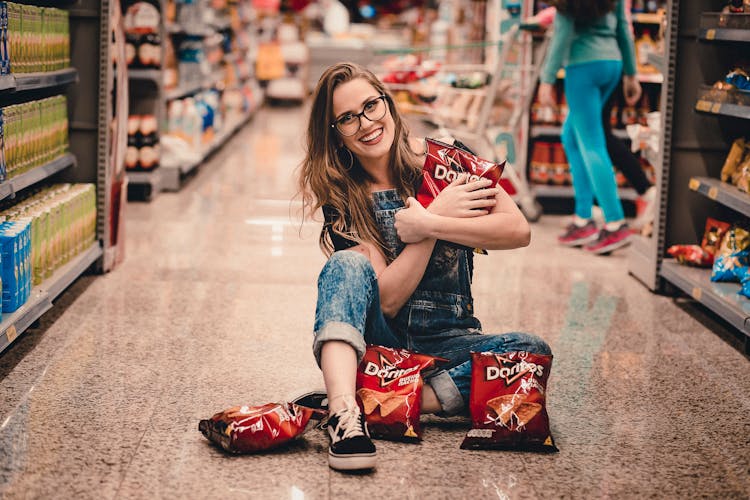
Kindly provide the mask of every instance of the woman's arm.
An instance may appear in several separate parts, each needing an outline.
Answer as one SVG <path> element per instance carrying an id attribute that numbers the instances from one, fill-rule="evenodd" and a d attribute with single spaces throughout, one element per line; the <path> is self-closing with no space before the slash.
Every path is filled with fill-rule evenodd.
<path id="1" fill-rule="evenodd" d="M 416 200 L 410 199 L 407 208 L 396 214 L 396 228 L 402 241 L 407 242 L 415 242 L 424 239 L 439 239 L 471 247 L 490 249 L 509 249 L 527 246 L 530 241 L 530 227 L 525 218 L 511 198 L 503 189 L 495 188 L 493 206 L 487 215 L 471 217 L 452 217 L 435 214 L 428 209 L 424 209 Z"/>
<path id="2" fill-rule="evenodd" d="M 417 287 L 423 276 L 426 269 L 436 241 L 435 239 L 424 239 L 417 243 L 407 244 L 398 257 L 388 265 L 385 257 L 377 245 L 365 242 L 348 250 L 360 252 L 369 259 L 377 276 L 381 307 L 382 312 L 389 318 L 395 317 Z"/>
<path id="3" fill-rule="evenodd" d="M 564 58 L 569 55 L 570 48 L 574 35 L 575 27 L 572 18 L 564 14 L 557 13 L 554 22 L 554 30 L 552 38 L 545 62 L 544 62 L 540 77 L 542 83 L 553 84 L 557 78 L 557 71 L 561 68 Z"/>
<path id="4" fill-rule="evenodd" d="M 632 32 L 630 23 L 626 11 L 625 2 L 623 0 L 619 0 L 616 6 L 616 13 L 617 21 L 616 36 L 623 62 L 623 74 L 630 76 L 636 75 L 637 71 L 635 61 L 634 43 L 631 34 Z"/>

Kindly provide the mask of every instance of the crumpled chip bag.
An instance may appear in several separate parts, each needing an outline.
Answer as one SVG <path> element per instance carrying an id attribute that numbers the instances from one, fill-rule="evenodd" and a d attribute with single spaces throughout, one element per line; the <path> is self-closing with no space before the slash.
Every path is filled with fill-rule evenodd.
<path id="1" fill-rule="evenodd" d="M 311 425 L 311 417 L 315 416 L 319 420 L 324 412 L 290 403 L 270 403 L 260 406 L 237 406 L 215 414 L 211 419 L 199 421 L 199 429 L 205 437 L 225 450 L 232 453 L 250 453 L 268 450 L 278 447 L 296 438 L 305 432 Z"/>
<path id="2" fill-rule="evenodd" d="M 454 145 L 449 145 L 427 137 L 427 152 L 423 168 L 423 181 L 417 193 L 417 199 L 424 207 L 428 207 L 437 195 L 461 173 L 469 173 L 469 181 L 487 178 L 493 181 L 491 187 L 497 187 L 504 169 L 507 162 L 497 163 L 480 158 Z"/>
<path id="3" fill-rule="evenodd" d="M 672 245 L 667 249 L 667 253 L 674 258 L 681 264 L 699 267 L 711 267 L 714 259 L 713 255 L 709 254 L 705 249 L 698 245 Z"/>
<path id="4" fill-rule="evenodd" d="M 740 277 L 736 275 L 735 270 L 750 265 L 750 232 L 738 226 L 734 226 L 728 230 L 721 241 L 719 248 L 715 256 L 711 277 L 711 281 L 718 282 L 740 282 Z"/>
<path id="5" fill-rule="evenodd" d="M 432 356 L 416 353 L 403 349 L 396 349 L 380 346 L 368 345 L 364 356 L 358 368 L 356 382 L 358 402 L 364 413 L 368 428 L 372 437 L 403 441 L 419 441 L 423 437 L 420 425 L 421 399 L 423 384 L 422 371 L 434 367 L 437 362 L 446 360 Z"/>
<path id="6" fill-rule="evenodd" d="M 519 351 L 501 354 L 472 352 L 472 373 L 470 393 L 470 407 L 472 426 L 461 445 L 461 449 L 507 449 L 554 452 L 558 451 L 551 434 L 546 406 L 546 387 L 552 363 L 552 356 Z"/>

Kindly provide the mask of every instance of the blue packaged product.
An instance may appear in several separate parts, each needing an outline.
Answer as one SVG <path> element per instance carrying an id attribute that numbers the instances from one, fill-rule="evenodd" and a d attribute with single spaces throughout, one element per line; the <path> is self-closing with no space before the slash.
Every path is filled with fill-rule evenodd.
<path id="1" fill-rule="evenodd" d="M 735 270 L 750 265 L 750 251 L 747 249 L 750 244 L 750 233 L 741 227 L 734 226 L 730 228 L 722 239 L 718 250 L 715 256 L 711 277 L 711 281 L 718 282 L 739 282 L 742 275 L 736 275 Z"/>

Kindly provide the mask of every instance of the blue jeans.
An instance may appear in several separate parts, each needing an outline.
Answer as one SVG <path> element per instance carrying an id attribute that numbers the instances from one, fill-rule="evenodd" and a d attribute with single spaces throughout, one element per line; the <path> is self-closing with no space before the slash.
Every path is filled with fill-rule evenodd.
<path id="1" fill-rule="evenodd" d="M 368 343 L 396 348 L 404 348 L 417 352 L 449 359 L 440 368 L 426 377 L 441 404 L 444 416 L 467 413 L 471 381 L 471 352 L 488 352 L 501 353 L 513 351 L 525 351 L 542 354 L 551 354 L 549 346 L 539 337 L 522 333 L 509 333 L 501 335 L 486 335 L 476 328 L 458 328 L 444 329 L 419 335 L 408 329 L 399 328 L 396 322 L 385 318 L 380 308 L 378 284 L 375 273 L 368 259 L 360 253 L 345 250 L 334 253 L 321 271 L 318 281 L 318 297 L 315 320 L 313 350 L 319 365 L 322 346 L 325 342 L 334 340 L 346 342 L 354 348 L 360 361 Z"/>
<path id="2" fill-rule="evenodd" d="M 587 219 L 591 217 L 594 196 L 601 207 L 607 222 L 622 220 L 624 215 L 621 201 L 619 197 L 611 159 L 607 151 L 605 134 L 601 119 L 602 110 L 613 90 L 617 87 L 622 75 L 622 61 L 595 61 L 566 67 L 565 85 L 565 94 L 569 108 L 569 113 L 564 124 L 561 139 L 570 167 L 575 195 L 575 214 Z"/>

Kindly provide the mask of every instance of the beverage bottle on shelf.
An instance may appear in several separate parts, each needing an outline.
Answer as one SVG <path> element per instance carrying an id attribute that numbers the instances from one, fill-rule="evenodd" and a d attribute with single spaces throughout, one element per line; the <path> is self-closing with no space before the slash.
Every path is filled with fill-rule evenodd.
<path id="1" fill-rule="evenodd" d="M 552 143 L 552 171 L 551 180 L 554 185 L 564 185 L 568 182 L 569 174 L 569 165 L 563 147 L 561 143 Z"/>

